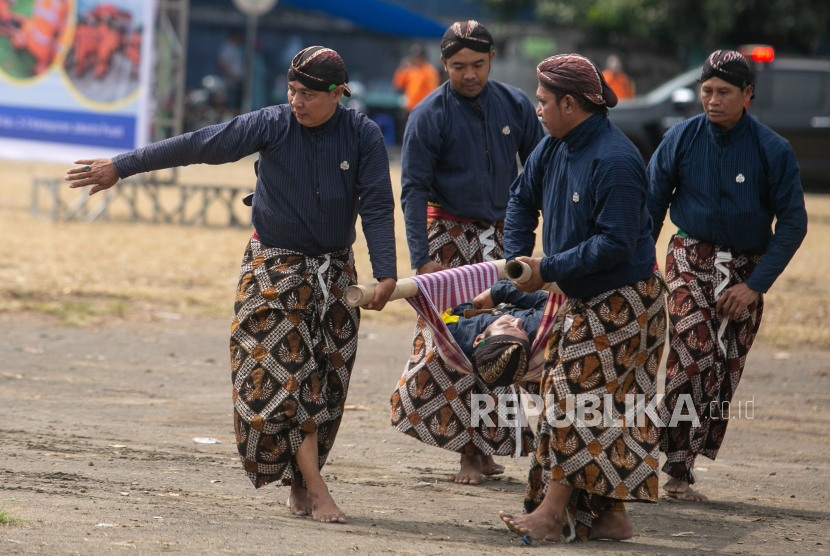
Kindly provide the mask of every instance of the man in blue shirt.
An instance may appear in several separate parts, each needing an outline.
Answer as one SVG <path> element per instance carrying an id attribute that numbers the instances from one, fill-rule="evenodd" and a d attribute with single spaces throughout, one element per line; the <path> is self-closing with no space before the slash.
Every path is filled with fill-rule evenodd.
<path id="1" fill-rule="evenodd" d="M 357 281 L 352 250 L 356 218 L 360 214 L 374 272 L 380 283 L 368 308 L 381 311 L 397 284 L 392 193 L 386 149 L 378 126 L 360 113 L 340 107 L 341 96 L 350 95 L 347 70 L 338 53 L 320 46 L 304 49 L 293 60 L 288 75 L 288 104 L 270 107 L 237 117 L 229 123 L 212 126 L 108 159 L 76 161 L 86 166 L 68 171 L 67 180 L 75 182 L 69 187 L 92 185 L 90 195 L 115 185 L 118 180 L 142 172 L 198 163 L 221 164 L 259 152 L 259 169 L 253 204 L 254 235 L 244 255 L 237 292 L 230 344 L 236 438 L 243 467 L 257 489 L 272 482 L 292 486 L 288 504 L 295 515 L 311 515 L 319 522 L 346 523 L 345 517 L 332 498 L 320 474 L 339 428 L 356 351 L 359 312 L 345 303 L 342 293 Z"/>
<path id="2" fill-rule="evenodd" d="M 548 298 L 548 293 L 543 291 L 525 294 L 517 290 L 512 282 L 503 279 L 472 300 L 455 307 L 444 317 L 448 329 L 457 343 L 470 360 L 474 359 L 475 348 L 480 341 L 480 336 L 497 321 L 504 321 L 501 327 L 516 328 L 522 331 L 519 335 L 532 342 L 539 328 Z"/>
<path id="3" fill-rule="evenodd" d="M 537 66 L 539 113 L 549 133 L 530 157 L 521 176 L 513 184 L 505 224 L 505 255 L 530 264 L 534 278 L 515 287 L 522 291 L 537 291 L 547 282 L 556 282 L 569 298 L 560 310 L 547 349 L 545 371 L 540 384 L 544 404 L 525 499 L 526 515 L 499 514 L 511 530 L 528 539 L 567 540 L 595 538 L 626 539 L 634 533 L 623 502 L 657 502 L 658 428 L 645 414 L 633 422 L 623 418 L 630 403 L 648 404 L 656 393 L 656 376 L 665 337 L 665 303 L 651 235 L 651 221 L 646 207 L 647 185 L 645 170 L 637 148 L 607 119 L 607 107 L 614 107 L 618 100 L 595 65 L 582 55 L 569 54 L 550 57 Z M 531 258 L 540 211 L 544 218 L 543 235 L 545 258 Z M 592 405 L 594 412 L 581 410 Z"/>
<path id="4" fill-rule="evenodd" d="M 701 79 L 701 98 L 705 113 L 671 127 L 649 163 L 649 209 L 654 223 L 653 238 L 658 239 L 669 204 L 672 221 L 679 227 L 669 244 L 666 267 L 667 279 L 672 291 L 668 301 L 671 325 L 664 404 L 659 407 L 661 420 L 668 424 L 678 408 L 694 406 L 700 426 L 684 420 L 664 430 L 660 448 L 668 456 L 663 470 L 673 478 L 663 486 L 669 496 L 692 501 L 706 501 L 706 497 L 689 488 L 695 481 L 693 470 L 698 453 L 714 460 L 723 441 L 729 415 L 720 412 L 732 399 L 761 319 L 764 294 L 789 263 L 806 234 L 807 220 L 797 161 L 787 141 L 745 113 L 744 106 L 754 95 L 751 73 L 744 57 L 735 51 L 716 51 L 706 60 Z M 773 219 L 777 219 L 774 235 L 772 229 Z"/>
<path id="5" fill-rule="evenodd" d="M 509 187 L 518 174 L 517 153 L 523 164 L 544 135 L 530 99 L 521 90 L 488 78 L 491 64 L 495 54 L 492 37 L 484 26 L 474 21 L 454 23 L 447 31 L 442 42 L 442 62 L 450 78 L 414 108 L 407 123 L 402 151 L 402 189 L 401 202 L 404 213 L 412 268 L 423 274 L 461 265 L 503 258 L 501 232 L 509 195 Z"/>
<path id="6" fill-rule="evenodd" d="M 503 259 L 503 223 L 511 183 L 518 174 L 517 153 L 523 164 L 544 134 L 529 98 L 517 88 L 489 79 L 490 66 L 495 55 L 493 38 L 484 26 L 475 21 L 454 22 L 447 30 L 441 44 L 443 65 L 450 79 L 420 102 L 412 111 L 405 131 L 402 153 L 402 204 L 412 267 L 422 274 L 479 262 Z M 503 467 L 493 463 L 493 455 L 512 455 L 515 451 L 510 442 L 497 441 L 489 429 L 483 432 L 470 427 L 469 405 L 456 411 L 452 400 L 438 401 L 447 392 L 469 401 L 471 394 L 505 394 L 507 390 L 491 390 L 483 383 L 451 370 L 445 374 L 436 367 L 433 372 L 444 375 L 429 378 L 433 387 L 426 390 L 416 388 L 419 373 L 410 365 L 399 387 L 432 394 L 415 397 L 407 408 L 401 406 L 400 419 L 393 419 L 393 426 L 408 429 L 407 420 L 418 419 L 426 420 L 443 411 L 454 425 L 449 430 L 460 430 L 459 436 L 438 435 L 421 426 L 417 437 L 428 444 L 461 453 L 461 469 L 455 480 L 460 483 L 479 484 L 482 474 L 490 475 L 503 472 Z M 414 342 L 412 361 L 425 357 L 423 342 Z M 507 433 L 515 442 L 516 430 L 510 428 L 495 432 L 497 439 Z M 415 338 L 422 338 L 421 326 Z"/>

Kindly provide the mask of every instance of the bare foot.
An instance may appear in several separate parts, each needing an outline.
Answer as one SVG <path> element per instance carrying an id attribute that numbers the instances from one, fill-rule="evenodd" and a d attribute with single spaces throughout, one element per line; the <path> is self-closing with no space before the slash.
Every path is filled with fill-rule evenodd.
<path id="1" fill-rule="evenodd" d="M 481 474 L 484 475 L 490 476 L 503 474 L 505 470 L 504 466 L 495 463 L 493 456 L 479 456 L 481 463 Z"/>
<path id="2" fill-rule="evenodd" d="M 479 485 L 482 479 L 481 472 L 481 461 L 479 456 L 473 456 L 461 455 L 461 467 L 459 472 L 453 479 L 455 483 L 475 485 Z"/>
<path id="3" fill-rule="evenodd" d="M 307 489 L 300 486 L 292 484 L 289 498 L 287 502 L 287 505 L 294 515 L 303 516 L 312 515 L 312 503 L 309 497 Z"/>
<path id="4" fill-rule="evenodd" d="M 542 512 L 537 510 L 529 514 L 516 516 L 500 511 L 499 515 L 511 531 L 522 537 L 528 536 L 531 540 L 547 540 L 551 542 L 561 542 L 563 522 L 555 516 L 546 512 Z"/>
<path id="5" fill-rule="evenodd" d="M 707 502 L 708 498 L 702 494 L 692 489 L 688 482 L 675 478 L 671 478 L 663 487 L 667 495 L 680 500 L 698 502 Z"/>
<path id="6" fill-rule="evenodd" d="M 620 541 L 630 539 L 633 535 L 633 526 L 625 511 L 602 511 L 593 521 L 590 533 L 590 539 L 604 539 Z"/>
<path id="7" fill-rule="evenodd" d="M 314 520 L 325 523 L 339 523 L 343 524 L 347 523 L 345 515 L 337 506 L 327 489 L 322 491 L 319 495 L 313 494 L 309 491 L 309 498 L 312 503 L 312 509 L 311 514 Z"/>

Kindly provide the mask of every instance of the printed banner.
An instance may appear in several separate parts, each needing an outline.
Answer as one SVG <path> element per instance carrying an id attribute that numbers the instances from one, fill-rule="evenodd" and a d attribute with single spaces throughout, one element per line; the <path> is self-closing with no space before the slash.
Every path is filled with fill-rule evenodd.
<path id="1" fill-rule="evenodd" d="M 156 0 L 0 0 L 0 157 L 6 158 L 68 162 L 76 158 L 108 157 L 146 145 L 149 134 L 149 99 L 152 68 L 152 53 Z"/>

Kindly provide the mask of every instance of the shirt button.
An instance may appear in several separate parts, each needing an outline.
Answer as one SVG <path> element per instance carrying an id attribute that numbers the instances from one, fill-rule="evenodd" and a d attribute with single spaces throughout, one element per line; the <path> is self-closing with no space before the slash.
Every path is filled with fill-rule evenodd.
<path id="1" fill-rule="evenodd" d="M 574 147 L 569 147 L 569 152 L 573 153 L 575 151 Z"/>

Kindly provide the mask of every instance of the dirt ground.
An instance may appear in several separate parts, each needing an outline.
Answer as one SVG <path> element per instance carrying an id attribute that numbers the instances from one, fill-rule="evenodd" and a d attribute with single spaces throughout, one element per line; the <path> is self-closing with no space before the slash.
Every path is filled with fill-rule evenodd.
<path id="1" fill-rule="evenodd" d="M 413 313 L 405 302 L 393 302 L 382 315 L 366 313 L 343 426 L 324 473 L 350 523 L 324 526 L 292 516 L 284 506 L 288 491 L 269 487 L 256 491 L 242 471 L 234 444 L 227 345 L 232 297 L 238 277 L 238 264 L 251 229 L 195 228 L 129 223 L 117 220 L 95 224 L 34 220 L 29 213 L 32 177 L 62 176 L 63 166 L 6 161 L 0 182 L 0 373 L 0 554 L 101 554 L 119 550 L 192 554 L 531 554 L 535 552 L 668 555 L 829 553 L 830 421 L 830 280 L 830 196 L 807 195 L 810 231 L 800 251 L 767 296 L 763 325 L 736 399 L 755 402 L 752 418 L 733 419 L 718 462 L 700 461 L 701 488 L 712 502 L 697 506 L 662 498 L 658 504 L 630 506 L 636 537 L 623 543 L 593 542 L 578 546 L 525 546 L 499 523 L 497 510 L 520 511 L 528 462 L 503 458 L 506 474 L 476 487 L 456 485 L 448 479 L 457 466 L 457 455 L 425 446 L 389 426 L 389 398 L 410 351 Z M 251 159 L 231 165 L 189 167 L 180 174 L 184 183 L 251 186 L 253 179 Z M 361 281 L 372 281 L 366 245 L 359 228 L 354 254 Z M 400 206 L 396 208 L 399 276 L 410 274 Z M 667 223 L 657 249 L 662 263 L 671 226 Z M 393 188 L 398 199 L 400 166 L 392 164 Z M 195 444 L 195 437 L 217 437 L 219 445 Z"/>
<path id="2" fill-rule="evenodd" d="M 229 319 L 184 318 L 166 323 L 114 321 L 101 326 L 76 327 L 58 324 L 54 318 L 36 314 L 0 314 L 0 506 L 22 521 L 0 525 L 0 554 L 103 554 L 118 550 L 196 554 L 555 554 L 753 555 L 830 553 L 828 494 L 830 483 L 830 353 L 803 349 L 789 353 L 762 343 L 754 347 L 736 399 L 755 402 L 752 418 L 733 419 L 718 461 L 700 460 L 701 489 L 712 501 L 698 506 L 661 497 L 659 504 L 629 506 L 636 534 L 627 542 L 594 542 L 564 547 L 547 544 L 527 548 L 498 521 L 498 509 L 520 511 L 527 464 L 525 459 L 499 458 L 507 468 L 505 475 L 476 487 L 449 482 L 458 457 L 395 432 L 389 425 L 389 398 L 410 350 L 411 317 L 398 324 L 368 320 L 361 328 L 360 347 L 341 431 L 324 474 L 349 521 L 348 525 L 323 525 L 290 514 L 285 505 L 287 490 L 270 486 L 256 491 L 241 469 L 234 445 L 227 350 Z M 195 444 L 193 437 L 216 437 L 219 445 Z"/>

